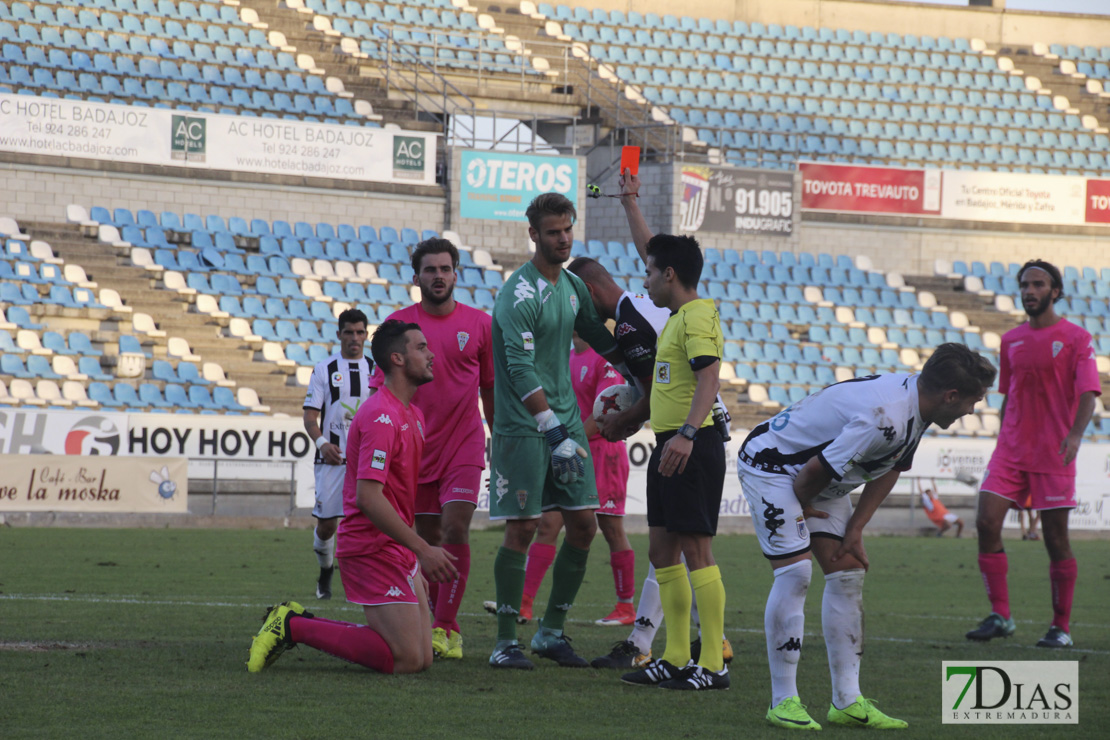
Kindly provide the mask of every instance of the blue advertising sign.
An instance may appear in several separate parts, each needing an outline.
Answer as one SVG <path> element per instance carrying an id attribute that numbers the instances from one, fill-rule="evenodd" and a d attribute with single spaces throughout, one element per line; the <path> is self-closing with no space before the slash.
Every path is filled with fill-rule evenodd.
<path id="1" fill-rule="evenodd" d="M 566 196 L 577 208 L 578 162 L 577 158 L 519 154 L 496 151 L 476 151 L 468 150 L 461 153 L 460 213 L 463 218 L 502 220 L 523 220 L 526 208 L 535 196 L 548 192 L 558 192 Z"/>

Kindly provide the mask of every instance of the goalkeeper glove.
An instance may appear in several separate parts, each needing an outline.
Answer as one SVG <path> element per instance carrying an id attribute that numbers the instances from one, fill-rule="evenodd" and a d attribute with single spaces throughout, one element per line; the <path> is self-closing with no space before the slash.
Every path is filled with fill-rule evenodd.
<path id="1" fill-rule="evenodd" d="M 551 452 L 551 464 L 557 480 L 564 485 L 572 484 L 585 475 L 584 459 L 588 456 L 586 451 L 570 437 L 565 426 L 559 422 L 553 411 L 549 409 L 535 416 L 538 426 L 538 430 L 544 433 Z"/>

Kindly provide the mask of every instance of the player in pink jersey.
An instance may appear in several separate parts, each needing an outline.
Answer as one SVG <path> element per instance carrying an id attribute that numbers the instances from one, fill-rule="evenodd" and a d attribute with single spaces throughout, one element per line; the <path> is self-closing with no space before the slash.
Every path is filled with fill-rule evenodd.
<path id="1" fill-rule="evenodd" d="M 999 390 L 1006 396 L 1001 410 L 1002 424 L 995 449 L 981 483 L 976 524 L 979 538 L 979 566 L 993 611 L 976 629 L 967 633 L 967 639 L 982 641 L 1012 635 L 1016 627 L 1010 613 L 1007 579 L 1008 563 L 1001 537 L 1002 522 L 1014 503 L 1040 512 L 1045 545 L 1050 559 L 1049 569 L 1054 617 L 1046 636 L 1036 643 L 1040 647 L 1066 647 L 1074 644 L 1068 630 L 1077 569 L 1068 534 L 1068 515 L 1075 506 L 1075 458 L 1101 388 L 1090 334 L 1057 314 L 1053 305 L 1064 295 L 1059 268 L 1040 259 L 1026 262 L 1018 273 L 1022 304 L 1030 320 L 1003 335 L 1000 350 Z"/>
<path id="2" fill-rule="evenodd" d="M 347 469 L 343 497 L 344 518 L 340 525 L 337 552 L 348 601 L 363 606 L 366 625 L 315 618 L 294 601 L 272 607 L 251 645 L 248 671 L 257 673 L 274 662 L 286 649 L 302 643 L 346 660 L 385 673 L 415 673 L 431 666 L 433 655 L 427 589 L 421 570 L 434 582 L 450 582 L 457 574 L 452 555 L 442 548 L 430 545 L 413 531 L 416 485 L 424 444 L 424 417 L 411 402 L 417 387 L 431 381 L 434 355 L 418 325 L 386 320 L 375 333 L 370 347 L 375 363 L 387 373 L 383 388 L 361 406 L 348 432 Z"/>
<path id="3" fill-rule="evenodd" d="M 610 549 L 610 560 L 618 603 L 610 615 L 595 621 L 601 626 L 631 625 L 637 616 L 633 605 L 635 554 L 624 530 L 623 521 L 629 469 L 626 443 L 610 442 L 601 437 L 593 412 L 594 400 L 603 389 L 624 383 L 622 376 L 575 333 L 570 358 L 571 379 L 594 463 L 599 500 L 597 515 L 598 525 Z M 529 547 L 520 617 L 524 621 L 531 619 L 533 602 L 544 576 L 556 557 L 555 545 L 563 525 L 562 514 L 555 509 L 542 514 L 534 543 Z"/>
<path id="4" fill-rule="evenodd" d="M 441 545 L 456 558 L 458 575 L 454 582 L 430 585 L 429 597 L 433 615 L 433 651 L 440 658 L 462 659 L 462 635 L 456 618 L 465 592 L 470 569 L 469 529 L 478 498 L 485 461 L 485 438 L 477 401 L 480 396 L 488 424 L 493 422 L 493 368 L 490 315 L 456 302 L 454 296 L 460 252 L 448 239 L 434 238 L 420 242 L 411 255 L 415 284 L 420 288 L 421 302 L 394 312 L 389 318 L 419 324 L 436 358 L 436 379 L 416 391 L 412 401 L 425 415 L 429 432 L 419 475 L 416 500 L 416 532 L 430 544 Z M 370 382 L 371 390 L 381 386 L 383 375 L 374 371 Z"/>

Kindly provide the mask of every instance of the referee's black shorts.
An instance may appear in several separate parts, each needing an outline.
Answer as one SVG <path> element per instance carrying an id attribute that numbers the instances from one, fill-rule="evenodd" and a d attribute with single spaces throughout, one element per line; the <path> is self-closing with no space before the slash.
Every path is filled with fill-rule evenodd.
<path id="1" fill-rule="evenodd" d="M 662 476 L 658 470 L 663 447 L 676 431 L 663 432 L 656 435 L 656 444 L 648 463 L 647 476 L 647 520 L 650 527 L 665 527 L 667 533 L 716 534 L 726 468 L 724 442 L 719 432 L 712 425 L 699 429 L 693 441 L 693 449 L 682 473 L 676 472 L 669 477 Z"/>

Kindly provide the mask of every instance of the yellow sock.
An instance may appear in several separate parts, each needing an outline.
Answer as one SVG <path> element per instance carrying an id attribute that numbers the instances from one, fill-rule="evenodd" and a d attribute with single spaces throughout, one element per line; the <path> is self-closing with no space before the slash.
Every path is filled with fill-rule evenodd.
<path id="1" fill-rule="evenodd" d="M 724 666 L 722 649 L 725 606 L 725 592 L 718 565 L 714 565 L 690 572 L 690 581 L 697 599 L 701 624 L 701 651 L 698 664 L 709 671 L 720 672 Z"/>
<path id="2" fill-rule="evenodd" d="M 666 629 L 666 646 L 663 659 L 680 669 L 688 664 L 690 659 L 690 614 L 692 595 L 685 565 L 681 564 L 656 569 L 656 576 Z"/>

